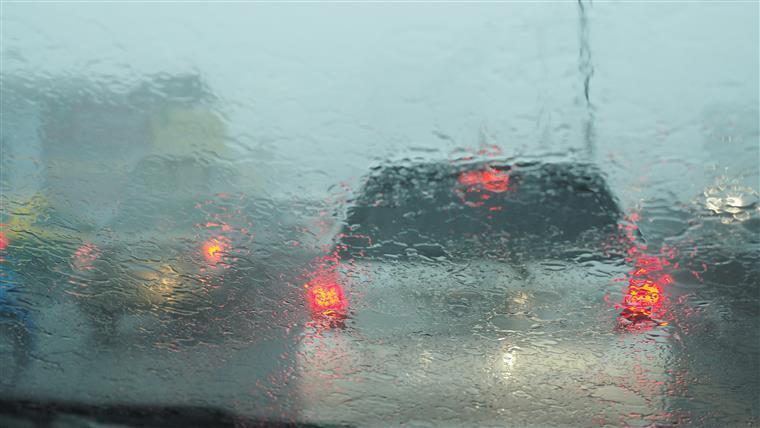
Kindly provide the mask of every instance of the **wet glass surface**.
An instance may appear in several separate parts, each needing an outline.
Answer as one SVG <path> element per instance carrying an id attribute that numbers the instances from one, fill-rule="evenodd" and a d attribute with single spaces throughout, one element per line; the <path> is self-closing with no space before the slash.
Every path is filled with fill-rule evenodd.
<path id="1" fill-rule="evenodd" d="M 90 423 L 173 426 L 284 423 L 361 426 L 751 425 L 760 423 L 760 226 L 759 13 L 757 3 L 569 3 L 531 4 L 284 4 L 114 3 L 2 4 L 0 291 L 0 426 L 79 426 Z"/>

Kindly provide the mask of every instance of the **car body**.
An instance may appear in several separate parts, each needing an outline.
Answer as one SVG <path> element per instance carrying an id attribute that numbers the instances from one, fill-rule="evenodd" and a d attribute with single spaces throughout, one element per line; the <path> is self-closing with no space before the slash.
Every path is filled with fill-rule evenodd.
<path id="1" fill-rule="evenodd" d="M 598 169 L 586 164 L 519 162 L 489 158 L 487 161 L 413 163 L 376 168 L 349 210 L 331 255 L 321 260 L 305 287 L 313 322 L 308 325 L 297 356 L 299 376 L 298 395 L 303 421 L 368 426 L 423 423 L 447 426 L 480 425 L 588 424 L 591 420 L 630 424 L 642 417 L 654 423 L 668 419 L 663 392 L 667 389 L 670 346 L 666 338 L 667 322 L 627 316 L 625 310 L 644 310 L 641 301 L 629 296 L 622 280 L 639 278 L 629 273 L 643 268 L 625 259 L 638 233 L 625 233 L 623 215 Z M 649 325 L 647 334 L 630 333 L 643 325 Z"/>

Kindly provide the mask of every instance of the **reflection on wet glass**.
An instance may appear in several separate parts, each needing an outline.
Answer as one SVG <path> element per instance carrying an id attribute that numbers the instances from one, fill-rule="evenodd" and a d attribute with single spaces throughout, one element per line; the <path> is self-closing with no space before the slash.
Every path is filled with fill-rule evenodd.
<path id="1" fill-rule="evenodd" d="M 722 223 L 728 224 L 734 221 L 744 222 L 748 220 L 759 213 L 760 206 L 758 202 L 760 195 L 758 191 L 748 186 L 741 185 L 737 179 L 731 179 L 725 176 L 721 176 L 716 179 L 715 183 L 705 188 L 704 193 L 704 206 L 714 214 L 720 217 Z"/>

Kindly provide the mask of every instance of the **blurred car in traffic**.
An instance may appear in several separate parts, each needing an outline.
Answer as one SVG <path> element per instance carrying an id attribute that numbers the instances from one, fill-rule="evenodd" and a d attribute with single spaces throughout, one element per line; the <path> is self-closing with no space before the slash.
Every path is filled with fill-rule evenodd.
<path id="1" fill-rule="evenodd" d="M 0 220 L 7 258 L 13 258 L 15 270 L 27 271 L 33 263 L 55 274 L 54 287 L 44 295 L 72 298 L 90 320 L 97 340 L 120 341 L 118 326 L 122 324 L 121 333 L 144 331 L 161 326 L 167 312 L 186 313 L 213 305 L 206 296 L 210 290 L 221 288 L 217 277 L 233 262 L 235 249 L 244 247 L 253 235 L 243 213 L 223 210 L 235 208 L 224 193 L 235 185 L 236 174 L 232 169 L 203 161 L 207 156 L 224 154 L 225 127 L 213 109 L 214 97 L 197 74 L 161 75 L 120 91 L 73 79 L 35 82 L 40 91 L 30 94 L 23 81 L 11 80 L 7 84 L 36 102 L 35 118 L 40 130 L 29 143 L 37 149 L 39 173 L 26 175 L 17 168 L 6 183 L 10 191 Z M 23 153 L 17 145 L 10 151 L 18 156 L 10 158 L 19 168 Z M 27 281 L 25 291 L 35 295 L 36 281 Z M 37 177 L 38 183 L 19 182 L 24 177 Z M 180 305 L 194 301 L 188 308 Z"/>
<path id="2" fill-rule="evenodd" d="M 624 217 L 598 169 L 588 164 L 520 162 L 492 159 L 480 161 L 388 165 L 374 169 L 347 214 L 332 252 L 317 262 L 310 280 L 303 286 L 312 317 L 297 355 L 299 376 L 298 395 L 304 421 L 369 426 L 421 422 L 449 425 L 529 425 L 540 419 L 545 424 L 582 424 L 619 415 L 630 415 L 629 424 L 641 414 L 654 421 L 666 419 L 667 405 L 663 393 L 667 389 L 670 346 L 666 340 L 651 340 L 664 326 L 668 288 L 658 281 L 668 274 L 649 257 L 627 262 L 629 249 L 639 232 L 623 229 Z M 647 324 L 651 330 L 649 336 L 628 334 L 628 329 Z M 614 280 L 619 278 L 631 278 L 629 288 Z M 547 413 L 553 407 L 573 410 Z"/>

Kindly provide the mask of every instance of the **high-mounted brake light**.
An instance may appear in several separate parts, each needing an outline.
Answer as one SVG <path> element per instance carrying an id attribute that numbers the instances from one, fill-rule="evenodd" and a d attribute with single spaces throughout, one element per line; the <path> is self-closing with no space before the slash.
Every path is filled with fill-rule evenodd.
<path id="1" fill-rule="evenodd" d="M 464 204 L 473 207 L 480 207 L 492 196 L 491 193 L 502 193 L 510 190 L 510 176 L 508 172 L 487 166 L 479 170 L 464 171 L 459 174 L 458 180 L 458 184 L 455 191 Z"/>
<path id="2" fill-rule="evenodd" d="M 476 171 L 466 171 L 461 173 L 459 177 L 459 182 L 461 185 L 470 187 L 473 186 L 481 187 L 489 192 L 500 193 L 507 191 L 509 188 L 509 182 L 510 178 L 508 173 L 494 169 L 489 167 L 485 169 Z"/>

